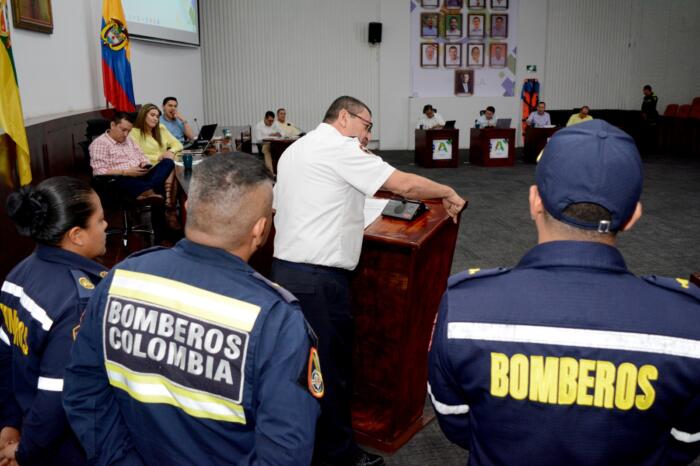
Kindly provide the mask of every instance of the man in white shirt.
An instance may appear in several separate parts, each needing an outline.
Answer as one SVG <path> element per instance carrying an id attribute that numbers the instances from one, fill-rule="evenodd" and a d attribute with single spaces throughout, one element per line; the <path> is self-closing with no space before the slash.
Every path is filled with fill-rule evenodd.
<path id="1" fill-rule="evenodd" d="M 286 119 L 286 109 L 280 107 L 277 111 L 277 119 L 275 122 L 280 130 L 283 137 L 290 138 L 298 136 L 301 132 L 300 129 Z"/>
<path id="2" fill-rule="evenodd" d="M 471 17 L 471 21 L 468 36 L 471 37 L 484 37 L 484 31 L 482 27 L 482 21 L 483 15 L 468 15 Z"/>
<path id="3" fill-rule="evenodd" d="M 275 114 L 271 111 L 267 111 L 263 120 L 260 121 L 255 125 L 253 135 L 253 143 L 257 144 L 259 151 L 263 153 L 265 164 L 272 173 L 273 171 L 272 159 L 269 144 L 269 142 L 264 142 L 263 139 L 273 137 L 282 137 L 281 130 L 275 120 Z"/>
<path id="4" fill-rule="evenodd" d="M 476 127 L 479 128 L 495 127 L 496 123 L 496 119 L 494 118 L 495 114 L 495 108 L 492 106 L 488 106 L 485 110 L 483 114 L 480 115 L 476 122 Z"/>
<path id="5" fill-rule="evenodd" d="M 461 66 L 461 59 L 459 50 L 456 45 L 452 45 L 448 47 L 448 52 L 445 63 L 446 66 Z"/>
<path id="6" fill-rule="evenodd" d="M 354 441 L 350 413 L 353 320 L 350 301 L 350 272 L 357 266 L 362 245 L 364 224 L 364 200 L 381 188 L 408 198 L 440 198 L 450 216 L 456 219 L 465 202 L 453 189 L 422 177 L 397 170 L 363 147 L 361 141 L 371 139 L 372 114 L 365 104 L 349 96 L 341 96 L 332 103 L 320 125 L 290 146 L 279 162 L 274 197 L 276 234 L 271 278 L 289 290 L 299 299 L 304 315 L 318 336 L 319 352 L 326 390 L 321 402 L 322 413 L 317 426 L 315 461 L 331 465 L 352 465 L 377 466 L 385 464 L 382 457 L 362 451 Z"/>
<path id="7" fill-rule="evenodd" d="M 428 104 L 424 106 L 423 111 L 424 116 L 420 118 L 416 127 L 418 129 L 440 129 L 444 127 L 445 121 L 441 115 L 436 112 L 432 105 Z"/>
<path id="8" fill-rule="evenodd" d="M 504 46 L 501 44 L 491 44 L 490 66 L 506 66 L 506 58 L 504 50 Z"/>

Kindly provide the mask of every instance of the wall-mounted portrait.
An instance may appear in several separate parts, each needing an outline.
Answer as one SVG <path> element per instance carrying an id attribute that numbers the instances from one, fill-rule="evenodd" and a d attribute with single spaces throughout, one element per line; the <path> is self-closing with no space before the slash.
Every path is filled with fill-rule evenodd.
<path id="1" fill-rule="evenodd" d="M 452 39 L 461 38 L 463 34 L 462 23 L 462 14 L 453 14 L 451 15 L 445 15 L 445 37 Z"/>
<path id="2" fill-rule="evenodd" d="M 505 67 L 507 58 L 507 44 L 503 43 L 490 43 L 489 60 L 489 65 L 492 67 Z"/>
<path id="3" fill-rule="evenodd" d="M 471 8 L 478 9 L 485 8 L 485 6 L 486 0 L 468 0 L 468 7 Z"/>
<path id="4" fill-rule="evenodd" d="M 463 0 L 445 0 L 444 3 L 445 8 L 452 9 L 457 8 L 461 9 L 463 6 Z"/>
<path id="5" fill-rule="evenodd" d="M 454 94 L 463 96 L 468 95 L 473 95 L 474 79 L 474 70 L 464 69 L 455 70 L 454 86 Z"/>
<path id="6" fill-rule="evenodd" d="M 485 14 L 468 14 L 468 37 L 472 38 L 475 37 L 484 37 L 484 24 Z"/>
<path id="7" fill-rule="evenodd" d="M 437 68 L 439 65 L 439 61 L 438 44 L 432 43 L 421 43 L 420 46 L 420 66 L 424 68 Z"/>
<path id="8" fill-rule="evenodd" d="M 40 32 L 52 34 L 53 30 L 53 21 L 51 4 L 51 0 L 12 0 L 12 13 L 14 26 L 17 28 L 27 29 Z"/>
<path id="9" fill-rule="evenodd" d="M 456 43 L 447 43 L 443 45 L 444 49 L 444 66 L 448 68 L 462 67 L 462 44 Z"/>
<path id="10" fill-rule="evenodd" d="M 439 6 L 439 1 L 441 0 L 421 0 L 421 6 L 424 8 L 438 8 Z"/>
<path id="11" fill-rule="evenodd" d="M 438 37 L 438 29 L 439 15 L 435 13 L 421 13 L 421 37 Z"/>
<path id="12" fill-rule="evenodd" d="M 509 0 L 490 0 L 491 9 L 496 10 L 507 10 L 509 6 Z"/>
<path id="13" fill-rule="evenodd" d="M 494 38 L 508 38 L 508 14 L 491 14 L 490 36 Z"/>
<path id="14" fill-rule="evenodd" d="M 467 66 L 474 67 L 484 67 L 484 43 L 471 43 L 467 45 Z"/>

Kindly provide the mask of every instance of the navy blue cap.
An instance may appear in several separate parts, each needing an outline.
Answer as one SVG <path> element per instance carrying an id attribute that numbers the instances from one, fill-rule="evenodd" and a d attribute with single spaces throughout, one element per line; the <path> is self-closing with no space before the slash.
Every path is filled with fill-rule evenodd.
<path id="1" fill-rule="evenodd" d="M 643 181 L 642 164 L 634 141 L 628 134 L 600 119 L 595 119 L 565 128 L 555 133 L 547 144 L 536 170 L 536 182 L 540 196 L 547 212 L 558 220 L 582 228 L 603 231 L 617 231 L 632 217 L 641 194 Z M 571 205 L 577 203 L 594 203 L 604 208 L 611 213 L 611 221 L 586 222 L 568 217 L 562 213 Z"/>

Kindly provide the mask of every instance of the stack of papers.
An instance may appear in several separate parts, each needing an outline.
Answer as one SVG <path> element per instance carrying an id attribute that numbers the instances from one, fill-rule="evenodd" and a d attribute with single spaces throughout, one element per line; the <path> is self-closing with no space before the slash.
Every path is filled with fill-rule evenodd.
<path id="1" fill-rule="evenodd" d="M 364 214 L 364 227 L 365 229 L 371 224 L 379 217 L 389 201 L 388 199 L 368 198 L 365 199 Z"/>

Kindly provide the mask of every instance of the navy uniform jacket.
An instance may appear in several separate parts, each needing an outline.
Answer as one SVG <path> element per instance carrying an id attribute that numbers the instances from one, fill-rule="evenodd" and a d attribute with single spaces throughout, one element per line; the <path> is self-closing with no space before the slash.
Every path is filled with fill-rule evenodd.
<path id="1" fill-rule="evenodd" d="M 68 424 L 61 402 L 64 372 L 70 357 L 70 351 L 81 315 L 95 286 L 107 270 L 96 262 L 60 248 L 40 245 L 35 252 L 15 267 L 6 278 L 0 293 L 0 404 L 0 428 L 10 426 L 21 431 L 21 439 L 16 455 L 19 464 L 85 464 L 84 453 Z"/>
<path id="2" fill-rule="evenodd" d="M 171 249 L 159 249 L 137 254 L 118 265 L 99 286 L 86 311 L 67 372 L 64 405 L 71 424 L 93 464 L 169 464 L 304 465 L 310 463 L 319 404 L 310 391 L 315 366 L 308 367 L 309 356 L 313 353 L 312 338 L 294 296 L 266 281 L 241 259 L 224 251 L 183 240 Z M 313 388 L 321 396 L 320 372 Z"/>
<path id="3" fill-rule="evenodd" d="M 469 465 L 657 465 L 690 463 L 700 452 L 700 290 L 684 281 L 652 277 L 641 280 L 628 271 L 619 250 L 601 243 L 561 241 L 541 244 L 526 254 L 516 268 L 480 272 L 473 270 L 452 277 L 440 307 L 429 358 L 429 391 L 442 429 L 451 441 L 470 450 Z"/>

